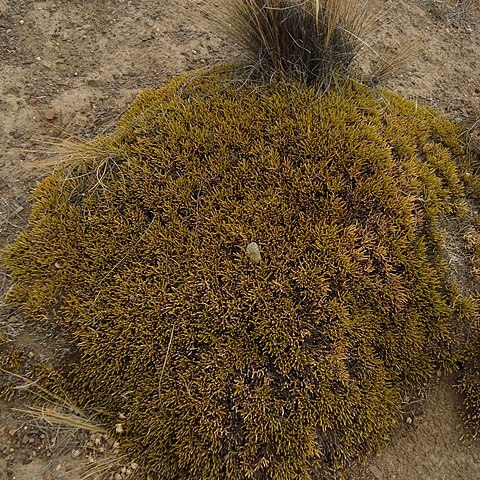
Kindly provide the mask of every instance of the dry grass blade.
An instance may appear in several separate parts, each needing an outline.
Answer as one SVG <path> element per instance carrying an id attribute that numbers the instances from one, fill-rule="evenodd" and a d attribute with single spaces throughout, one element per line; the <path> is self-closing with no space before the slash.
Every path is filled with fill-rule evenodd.
<path id="1" fill-rule="evenodd" d="M 73 413 L 63 412 L 59 406 L 45 406 L 39 407 L 33 406 L 29 406 L 21 409 L 15 408 L 13 410 L 33 417 L 37 419 L 42 420 L 50 424 L 59 426 L 87 431 L 95 433 L 107 433 L 106 429 L 97 424 L 90 418 L 84 415 L 80 415 L 77 413 Z"/>
<path id="2" fill-rule="evenodd" d="M 4 369 L 0 367 L 0 371 L 7 375 L 13 376 L 15 378 L 24 382 L 23 384 L 15 387 L 18 390 L 27 390 L 34 395 L 50 403 L 58 403 L 63 405 L 71 411 L 81 416 L 84 413 L 67 397 L 69 396 L 62 397 L 47 389 L 39 384 L 38 381 L 33 381 L 29 378 Z"/>
<path id="3" fill-rule="evenodd" d="M 358 39 L 369 25 L 370 17 L 358 1 L 350 0 L 225 0 L 221 22 L 231 36 L 245 51 L 248 55 L 253 67 L 265 78 L 269 78 L 273 75 L 284 75 L 299 74 L 307 83 L 327 86 L 334 75 L 341 71 L 347 70 L 361 48 L 363 43 Z"/>
<path id="4" fill-rule="evenodd" d="M 404 69 L 411 64 L 417 53 L 416 42 L 412 42 L 404 46 L 397 52 L 386 57 L 378 55 L 378 64 L 371 73 L 371 79 L 375 84 L 383 81 Z"/>
<path id="5" fill-rule="evenodd" d="M 108 431 L 91 416 L 89 416 L 77 407 L 73 403 L 67 396 L 61 396 L 41 386 L 37 381 L 33 381 L 23 376 L 2 369 L 2 371 L 22 381 L 16 388 L 20 390 L 28 390 L 46 403 L 42 406 L 30 405 L 20 408 L 13 408 L 12 410 L 28 416 L 35 420 L 56 428 L 57 433 L 63 431 L 72 433 L 80 431 L 96 435 L 108 436 Z M 111 478 L 111 474 L 119 471 L 127 460 L 127 455 L 120 455 L 113 449 L 103 454 L 101 458 L 91 457 L 84 473 L 79 477 L 83 480 L 87 480 L 91 478 Z M 60 443 L 57 439 L 55 443 Z"/>
<path id="6" fill-rule="evenodd" d="M 91 159 L 99 154 L 98 144 L 94 142 L 90 142 L 75 136 L 69 136 L 68 138 L 62 139 L 54 139 L 47 141 L 41 141 L 45 148 L 41 148 L 35 151 L 36 152 L 48 154 L 49 157 L 41 162 L 35 164 L 35 167 L 53 166 L 76 163 L 82 161 Z"/>
<path id="7" fill-rule="evenodd" d="M 33 168 L 53 167 L 64 171 L 64 182 L 73 181 L 81 179 L 89 183 L 90 192 L 99 188 L 106 189 L 106 179 L 118 171 L 118 162 L 116 144 L 108 137 L 99 137 L 94 143 L 77 137 L 71 136 L 69 138 L 58 140 L 44 141 L 45 148 L 37 151 L 41 153 L 47 154 L 49 157 L 30 166 Z M 92 177 L 95 181 L 91 182 Z"/>
<path id="8" fill-rule="evenodd" d="M 73 413 L 62 411 L 66 408 L 71 408 L 67 405 L 54 405 L 52 406 L 29 406 L 25 408 L 13 408 L 14 411 L 30 416 L 37 420 L 41 421 L 53 426 L 70 431 L 81 431 L 93 434 L 108 435 L 107 430 L 90 417 L 80 413 Z M 133 471 L 136 467 L 135 463 L 128 466 L 128 456 L 124 454 L 120 456 L 116 450 L 111 450 L 103 453 L 101 458 L 88 456 L 90 465 L 78 468 L 84 471 L 80 476 L 81 480 L 104 478 L 112 478 L 114 473 L 118 473 L 121 469 Z"/>
<path id="9" fill-rule="evenodd" d="M 24 376 L 2 369 L 0 371 L 14 377 L 24 383 L 15 387 L 18 390 L 27 390 L 36 397 L 41 399 L 47 404 L 52 406 L 45 407 L 29 406 L 23 409 L 13 409 L 15 410 L 48 421 L 49 423 L 101 433 L 106 433 L 105 429 L 95 422 L 93 418 L 88 416 L 79 408 L 74 403 L 67 395 L 61 396 L 40 385 L 38 381 L 34 381 Z"/>

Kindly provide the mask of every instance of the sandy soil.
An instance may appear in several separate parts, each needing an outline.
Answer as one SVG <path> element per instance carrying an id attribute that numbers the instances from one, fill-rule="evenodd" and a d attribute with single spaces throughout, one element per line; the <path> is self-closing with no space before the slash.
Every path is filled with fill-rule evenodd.
<path id="1" fill-rule="evenodd" d="M 73 136 L 88 139 L 110 131 L 139 90 L 162 85 L 176 74 L 237 56 L 236 47 L 211 21 L 219 3 L 214 0 L 49 0 L 0 0 L 0 246 L 10 241 L 25 224 L 29 209 L 28 196 L 36 181 L 48 172 L 49 144 L 55 138 Z M 383 11 L 383 19 L 367 40 L 377 51 L 396 52 L 406 44 L 415 44 L 417 53 L 404 72 L 387 82 L 387 86 L 419 101 L 431 104 L 453 119 L 469 122 L 472 135 L 478 138 L 480 114 L 480 4 L 477 0 L 374 0 L 370 2 L 374 16 Z M 455 378 L 434 382 L 421 406 L 405 417 L 405 426 L 391 445 L 355 477 L 364 480 L 472 480 L 480 478 L 480 443 L 461 439 L 464 435 L 459 416 L 462 401 L 451 388 Z M 111 442 L 98 434 L 81 434 L 75 430 L 60 431 L 15 413 L 11 408 L 21 406 L 18 401 L 0 404 L 0 480 L 78 479 L 86 462 L 111 450 Z M 61 356 L 62 345 L 52 332 L 39 330 L 23 319 L 3 316 L 0 320 L 0 328 L 33 359 L 52 359 Z M 9 286 L 6 274 L 0 271 L 0 294 Z M 125 472 L 118 468 L 111 476 L 119 480 Z"/>

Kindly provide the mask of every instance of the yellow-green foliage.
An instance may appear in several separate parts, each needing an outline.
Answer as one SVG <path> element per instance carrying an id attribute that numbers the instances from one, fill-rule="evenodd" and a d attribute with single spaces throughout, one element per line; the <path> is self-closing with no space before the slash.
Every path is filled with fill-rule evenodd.
<path id="1" fill-rule="evenodd" d="M 14 389 L 7 372 L 18 369 L 22 361 L 22 354 L 19 349 L 14 347 L 14 346 L 6 334 L 0 331 L 0 399 L 9 400 L 14 396 Z"/>
<path id="2" fill-rule="evenodd" d="M 467 315 L 472 319 L 468 333 L 469 339 L 465 356 L 466 364 L 463 370 L 458 383 L 458 387 L 464 396 L 464 404 L 465 408 L 463 414 L 467 425 L 475 437 L 480 433 L 480 301 L 479 303 L 478 293 L 476 297 L 467 297 Z"/>
<path id="3" fill-rule="evenodd" d="M 412 388 L 422 385 L 438 370 L 450 370 L 456 361 L 453 296 L 443 289 L 444 265 L 439 261 L 437 215 L 455 212 L 464 195 L 463 179 L 469 164 L 456 127 L 429 110 L 391 93 L 348 83 L 320 97 L 315 89 L 293 83 L 265 86 L 238 80 L 229 69 L 195 73 L 172 80 L 164 89 L 142 92 L 121 121 L 115 135 L 97 141 L 97 152 L 56 170 L 36 187 L 30 226 L 6 252 L 5 261 L 16 282 L 8 301 L 20 302 L 29 315 L 53 320 L 72 332 L 78 359 L 64 370 L 79 404 L 102 414 L 104 424 L 122 424 L 121 444 L 155 479 L 261 479 L 290 480 L 317 478 L 372 451 L 388 440 L 401 419 L 401 397 Z M 246 254 L 246 246 L 256 241 L 262 255 L 259 263 L 252 262 Z"/>
<path id="4" fill-rule="evenodd" d="M 466 352 L 464 352 L 465 366 L 461 374 L 458 384 L 459 390 L 463 393 L 465 406 L 464 417 L 474 436 L 480 435 L 480 301 L 480 293 L 477 288 L 476 294 L 466 297 L 463 302 L 465 314 L 464 316 L 469 318 L 468 324 Z M 474 217 L 475 223 L 464 234 L 466 245 L 472 258 L 472 272 L 477 281 L 480 273 L 480 218 L 478 214 Z"/>

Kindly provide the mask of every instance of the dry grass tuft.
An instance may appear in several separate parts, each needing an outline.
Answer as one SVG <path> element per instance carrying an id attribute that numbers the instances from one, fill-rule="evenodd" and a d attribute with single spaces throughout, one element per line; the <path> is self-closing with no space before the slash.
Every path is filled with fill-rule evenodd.
<path id="1" fill-rule="evenodd" d="M 107 433 L 107 431 L 95 421 L 93 417 L 87 415 L 80 409 L 74 403 L 67 394 L 61 395 L 43 386 L 37 381 L 33 381 L 29 378 L 19 374 L 0 368 L 0 371 L 14 378 L 16 382 L 20 382 L 14 389 L 21 391 L 28 391 L 34 399 L 38 400 L 44 404 L 40 406 L 34 405 L 19 409 L 15 408 L 14 410 L 46 421 L 46 422 L 67 427 L 98 433 Z"/>
<path id="2" fill-rule="evenodd" d="M 138 467 L 135 463 L 129 461 L 127 455 L 118 453 L 118 443 L 113 441 L 109 431 L 94 416 L 86 414 L 84 410 L 78 408 L 66 393 L 60 394 L 24 376 L 6 370 L 0 369 L 4 373 L 12 377 L 17 384 L 14 388 L 28 394 L 27 398 L 32 403 L 21 408 L 13 408 L 13 410 L 33 420 L 34 424 L 38 430 L 46 432 L 47 429 L 52 428 L 51 449 L 54 445 L 59 448 L 55 456 L 61 456 L 73 446 L 78 455 L 77 459 L 79 473 L 81 480 L 98 479 L 129 478 Z M 83 451 L 83 457 L 80 456 Z"/>
<path id="3" fill-rule="evenodd" d="M 370 79 L 374 85 L 381 83 L 401 71 L 410 64 L 413 58 L 417 55 L 418 50 L 416 42 L 406 44 L 393 54 L 387 56 L 383 56 L 372 50 L 377 58 L 377 64 L 370 74 Z"/>
<path id="4" fill-rule="evenodd" d="M 94 422 L 92 418 L 82 414 L 66 411 L 64 406 L 57 404 L 52 406 L 27 406 L 24 408 L 15 408 L 14 411 L 42 420 L 50 424 L 78 430 L 82 430 L 95 433 L 106 433 L 105 429 Z"/>
<path id="5" fill-rule="evenodd" d="M 319 84 L 328 88 L 335 75 L 348 69 L 362 47 L 363 43 L 360 37 L 371 24 L 371 19 L 359 2 L 348 0 L 307 0 L 303 1 L 287 0 L 225 0 L 224 11 L 221 20 L 234 40 L 247 52 L 254 71 L 259 72 L 264 79 L 272 76 L 298 74 L 309 84 Z"/>

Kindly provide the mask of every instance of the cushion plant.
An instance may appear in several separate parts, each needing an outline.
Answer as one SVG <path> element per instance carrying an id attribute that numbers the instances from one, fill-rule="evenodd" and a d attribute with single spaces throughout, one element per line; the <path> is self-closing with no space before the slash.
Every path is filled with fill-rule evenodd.
<path id="1" fill-rule="evenodd" d="M 7 298 L 28 316 L 70 331 L 73 356 L 60 370 L 63 388 L 117 436 L 123 450 L 154 479 L 200 479 L 321 479 L 370 454 L 388 441 L 401 422 L 403 399 L 428 383 L 434 373 L 453 371 L 464 357 L 460 338 L 465 318 L 455 285 L 447 278 L 440 218 L 466 214 L 466 192 L 478 183 L 460 128 L 434 111 L 388 91 L 370 88 L 332 68 L 329 79 L 294 73 L 269 78 L 246 75 L 246 66 L 231 65 L 191 73 L 173 79 L 161 89 L 142 92 L 123 116 L 115 132 L 83 148 L 39 183 L 35 190 L 29 226 L 3 254 L 15 283 Z M 254 68 L 275 71 L 279 68 L 264 62 Z"/>

